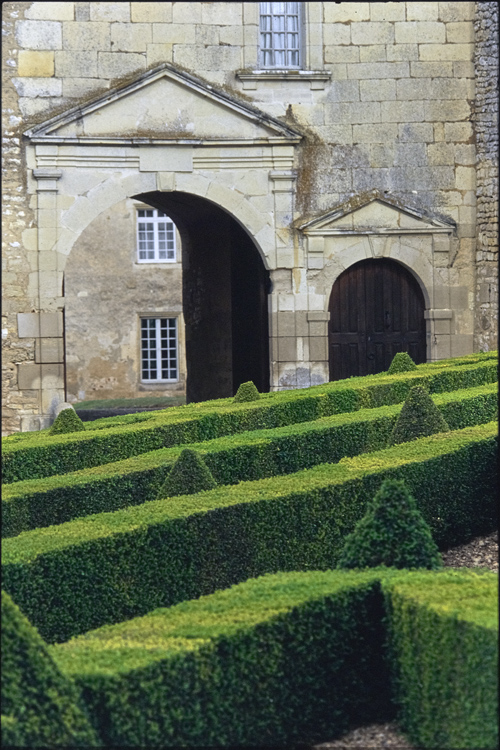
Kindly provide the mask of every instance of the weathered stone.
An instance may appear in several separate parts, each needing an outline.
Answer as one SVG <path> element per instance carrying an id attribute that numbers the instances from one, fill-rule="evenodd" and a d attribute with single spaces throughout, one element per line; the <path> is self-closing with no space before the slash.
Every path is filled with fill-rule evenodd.
<path id="1" fill-rule="evenodd" d="M 394 24 L 395 30 L 395 40 L 397 44 L 401 44 L 422 43 L 426 44 L 435 43 L 440 44 L 445 42 L 446 36 L 446 26 L 442 23 L 427 21 L 413 21 L 409 19 L 407 22 L 398 22 Z"/>
<path id="2" fill-rule="evenodd" d="M 93 50 L 101 52 L 110 50 L 110 24 L 105 22 L 75 22 L 64 24 L 64 50 L 71 51 L 77 50 L 80 51 Z"/>
<path id="3" fill-rule="evenodd" d="M 115 53 L 101 52 L 98 57 L 98 77 L 106 79 L 118 78 L 124 75 L 128 75 L 135 72 L 138 73 L 142 72 L 146 66 L 146 57 L 142 54 L 117 52 Z"/>
<path id="4" fill-rule="evenodd" d="M 324 6 L 324 19 L 326 23 L 347 23 L 355 21 L 368 21 L 370 18 L 370 3 L 364 2 L 350 3 L 346 1 L 341 3 L 326 3 Z"/>
<path id="5" fill-rule="evenodd" d="M 168 23 L 172 21 L 172 2 L 130 2 L 131 12 L 131 21 L 141 23 L 151 23 L 163 22 Z"/>
<path id="6" fill-rule="evenodd" d="M 23 77 L 50 77 L 54 75 L 54 51 L 42 51 L 20 50 L 18 56 L 18 76 Z"/>
<path id="7" fill-rule="evenodd" d="M 97 78 L 98 74 L 98 55 L 97 51 L 80 51 L 73 50 L 66 52 L 64 51 L 56 53 L 55 60 L 56 75 L 63 80 L 67 78 Z"/>
<path id="8" fill-rule="evenodd" d="M 62 48 L 62 26 L 60 22 L 52 21 L 30 20 L 22 20 L 17 23 L 16 35 L 19 46 L 32 50 L 56 50 Z"/>
<path id="9" fill-rule="evenodd" d="M 90 21 L 130 22 L 130 2 L 90 2 Z"/>
<path id="10" fill-rule="evenodd" d="M 29 8 L 25 11 L 25 18 L 30 19 L 58 21 L 72 21 L 74 18 L 74 2 L 33 2 Z"/>
<path id="11" fill-rule="evenodd" d="M 147 44 L 152 42 L 152 25 L 148 23 L 113 23 L 111 26 L 111 45 L 113 52 L 143 52 Z"/>
<path id="12" fill-rule="evenodd" d="M 41 97 L 52 97 L 61 96 L 62 92 L 62 81 L 54 78 L 27 78 L 14 78 L 13 82 L 18 92 L 19 96 L 32 98 Z"/>

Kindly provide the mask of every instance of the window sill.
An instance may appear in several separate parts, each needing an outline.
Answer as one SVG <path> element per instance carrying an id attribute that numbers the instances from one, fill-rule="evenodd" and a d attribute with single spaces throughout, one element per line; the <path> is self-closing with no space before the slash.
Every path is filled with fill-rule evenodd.
<path id="1" fill-rule="evenodd" d="M 179 383 L 179 379 L 157 380 L 150 380 L 152 381 L 141 380 L 139 385 L 147 389 L 150 386 L 156 386 L 173 385 Z"/>
<path id="2" fill-rule="evenodd" d="M 150 260 L 146 261 L 142 260 L 138 261 L 135 261 L 135 265 L 139 266 L 148 265 L 158 265 L 162 266 L 166 265 L 173 266 L 181 266 L 180 261 L 176 260 L 173 261 L 169 260 L 160 260 L 154 259 L 156 260 Z"/>
<path id="3" fill-rule="evenodd" d="M 258 82 L 267 81 L 309 81 L 311 90 L 323 90 L 326 84 L 331 78 L 331 71 L 303 70 L 257 70 L 250 72 L 246 72 L 236 73 L 236 77 L 243 82 L 243 90 L 256 89 Z"/>

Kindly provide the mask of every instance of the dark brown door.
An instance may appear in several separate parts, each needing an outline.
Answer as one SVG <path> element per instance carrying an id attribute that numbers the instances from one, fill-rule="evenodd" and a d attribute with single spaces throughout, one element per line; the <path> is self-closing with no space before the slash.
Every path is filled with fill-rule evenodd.
<path id="1" fill-rule="evenodd" d="M 417 364 L 426 362 L 426 348 L 424 310 L 425 305 L 423 294 L 415 278 L 400 263 L 387 259 L 370 259 L 355 264 L 341 274 L 333 286 L 330 300 L 329 345 L 330 380 L 337 380 L 353 376 L 373 374 L 387 370 L 395 354 L 402 351 L 407 352 Z"/>

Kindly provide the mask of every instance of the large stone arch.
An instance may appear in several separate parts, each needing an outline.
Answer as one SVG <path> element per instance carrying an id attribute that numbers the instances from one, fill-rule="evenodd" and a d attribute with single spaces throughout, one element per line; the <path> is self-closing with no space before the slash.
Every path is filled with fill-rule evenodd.
<path id="1" fill-rule="evenodd" d="M 245 196 L 220 183 L 215 175 L 209 176 L 196 173 L 167 174 L 150 172 L 144 173 L 138 172 L 133 174 L 114 173 L 81 195 L 67 197 L 75 199 L 71 206 L 60 213 L 59 235 L 54 248 L 60 256 L 59 269 L 64 270 L 65 260 L 79 236 L 99 214 L 125 198 L 129 198 L 135 195 L 157 191 L 168 193 L 177 191 L 191 194 L 209 201 L 225 211 L 238 222 L 245 232 L 251 236 L 266 268 L 270 270 L 276 267 L 276 251 L 275 230 L 272 213 L 264 214 L 257 210 Z M 60 193 L 65 190 L 64 178 L 60 186 Z"/>
<path id="2" fill-rule="evenodd" d="M 65 322 L 66 386 L 70 399 L 133 397 L 137 391 L 159 391 L 163 386 L 141 384 L 139 373 L 139 354 L 135 349 L 141 335 L 137 327 L 142 317 L 162 315 L 175 318 L 179 345 L 179 374 L 188 399 L 196 401 L 231 396 L 242 382 L 253 380 L 261 391 L 269 390 L 269 312 L 268 308 L 269 276 L 267 258 L 242 221 L 246 218 L 257 233 L 268 226 L 251 208 L 245 211 L 243 196 L 231 201 L 231 194 L 223 188 L 214 190 L 210 179 L 182 180 L 182 187 L 197 187 L 197 193 L 172 190 L 147 190 L 161 180 L 145 180 L 128 178 L 125 186 L 116 178 L 99 184 L 71 206 L 63 223 L 72 227 L 71 250 L 65 257 Z M 165 211 L 176 223 L 182 235 L 182 262 L 149 268 L 136 263 L 135 228 L 135 207 L 137 202 Z M 214 194 L 236 207 L 238 218 L 214 200 Z M 178 384 L 169 383 L 166 392 L 179 391 Z M 175 187 L 176 179 L 172 174 L 171 187 Z M 207 256 L 206 247 L 216 251 Z M 130 195 L 132 190 L 146 190 Z"/>

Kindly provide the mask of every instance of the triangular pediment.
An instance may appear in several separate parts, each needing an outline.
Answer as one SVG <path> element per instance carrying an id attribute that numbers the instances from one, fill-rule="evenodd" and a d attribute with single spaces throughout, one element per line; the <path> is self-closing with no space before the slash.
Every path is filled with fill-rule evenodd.
<path id="1" fill-rule="evenodd" d="M 369 195 L 354 196 L 349 200 L 320 216 L 301 223 L 298 228 L 306 235 L 320 235 L 335 234 L 347 232 L 367 232 L 371 231 L 380 232 L 415 231 L 419 232 L 453 231 L 456 225 L 451 219 L 447 220 L 438 219 L 414 208 L 405 206 L 398 200 L 376 191 L 372 191 Z"/>
<path id="2" fill-rule="evenodd" d="M 73 108 L 27 131 L 26 135 L 33 140 L 44 141 L 113 139 L 168 140 L 196 142 L 231 141 L 252 141 L 256 140 L 298 142 L 302 137 L 300 133 L 233 95 L 220 90 L 200 79 L 165 63 L 142 75 L 124 87 L 110 91 L 83 106 Z"/>

